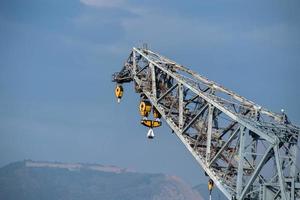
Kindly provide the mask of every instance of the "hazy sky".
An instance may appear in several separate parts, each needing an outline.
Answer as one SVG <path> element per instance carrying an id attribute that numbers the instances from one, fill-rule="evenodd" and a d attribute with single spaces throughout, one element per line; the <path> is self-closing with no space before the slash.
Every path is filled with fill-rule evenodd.
<path id="1" fill-rule="evenodd" d="M 283 107 L 294 123 L 300 125 L 300 79 L 300 22 L 299 1 L 286 0 L 252 1 L 221 0 L 211 1 L 189 0 L 185 1 L 163 0 L 0 0 L 0 167 L 13 161 L 26 159 L 71 162 L 84 162 L 116 165 L 146 172 L 159 172 L 181 176 L 189 183 L 194 184 L 206 182 L 203 172 L 191 156 L 166 125 L 156 130 L 156 139 L 152 141 L 146 139 L 147 129 L 140 126 L 138 108 L 139 97 L 133 91 L 132 85 L 126 86 L 124 99 L 119 106 L 115 101 L 113 91 L 115 86 L 111 81 L 111 73 L 120 70 L 132 47 L 147 42 L 152 49 L 176 61 L 270 109 L 277 112 Z"/>

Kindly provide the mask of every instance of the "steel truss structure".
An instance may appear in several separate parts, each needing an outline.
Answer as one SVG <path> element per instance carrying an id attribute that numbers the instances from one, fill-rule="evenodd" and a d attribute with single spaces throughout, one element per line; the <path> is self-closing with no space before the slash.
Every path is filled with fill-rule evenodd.
<path id="1" fill-rule="evenodd" d="M 119 84 L 130 82 L 134 83 L 136 92 L 141 94 L 141 99 L 148 99 L 160 113 L 166 122 L 209 176 L 228 199 L 275 199 L 292 200 L 300 198 L 299 183 L 299 175 L 296 164 L 297 143 L 300 129 L 291 123 L 284 112 L 278 114 L 268 110 L 183 66 L 146 48 L 133 48 L 121 71 L 113 74 L 113 81 Z"/>

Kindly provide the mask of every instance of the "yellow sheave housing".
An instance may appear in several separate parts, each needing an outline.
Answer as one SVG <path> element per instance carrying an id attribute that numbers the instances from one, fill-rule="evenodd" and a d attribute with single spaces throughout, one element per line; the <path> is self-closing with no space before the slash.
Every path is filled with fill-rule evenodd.
<path id="1" fill-rule="evenodd" d="M 153 107 L 153 117 L 156 119 L 160 119 L 161 117 L 161 115 L 155 107 Z"/>
<path id="2" fill-rule="evenodd" d="M 151 103 L 147 101 L 142 101 L 139 106 L 139 108 L 141 116 L 145 117 L 149 117 L 148 116 L 151 111 L 151 107 L 152 109 Z"/>
<path id="3" fill-rule="evenodd" d="M 213 189 L 214 185 L 213 179 L 212 181 L 211 178 L 208 182 L 208 190 L 211 191 Z"/>
<path id="4" fill-rule="evenodd" d="M 151 128 L 155 128 L 161 126 L 161 122 L 160 121 L 148 120 L 141 120 L 141 124 L 142 124 L 147 127 Z"/>
<path id="5" fill-rule="evenodd" d="M 115 96 L 119 99 L 121 99 L 123 95 L 123 87 L 121 85 L 117 85 L 119 86 L 116 86 L 115 91 Z"/>

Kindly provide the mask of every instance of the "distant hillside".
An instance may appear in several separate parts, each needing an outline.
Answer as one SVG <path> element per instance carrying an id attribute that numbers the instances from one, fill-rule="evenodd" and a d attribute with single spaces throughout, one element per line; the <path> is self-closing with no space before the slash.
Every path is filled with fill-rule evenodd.
<path id="1" fill-rule="evenodd" d="M 200 194 L 202 195 L 202 196 L 205 200 L 209 199 L 209 193 L 207 184 L 200 184 L 192 188 Z M 212 191 L 212 199 L 215 200 L 227 200 L 227 199 L 220 190 L 216 187 L 214 187 L 214 189 Z"/>
<path id="2" fill-rule="evenodd" d="M 0 199 L 11 200 L 102 200 L 178 200 L 202 200 L 201 196 L 181 180 L 177 177 L 160 174 L 152 174 L 131 172 L 127 170 L 112 166 L 81 164 L 56 163 L 44 162 L 22 161 L 10 164 L 4 167 L 0 168 Z"/>

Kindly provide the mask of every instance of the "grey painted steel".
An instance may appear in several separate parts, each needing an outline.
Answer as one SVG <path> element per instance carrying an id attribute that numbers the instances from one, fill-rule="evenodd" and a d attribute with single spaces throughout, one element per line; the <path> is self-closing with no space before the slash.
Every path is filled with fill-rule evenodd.
<path id="1" fill-rule="evenodd" d="M 274 146 L 273 148 L 274 152 L 276 165 L 278 173 L 279 182 L 281 193 L 281 199 L 286 200 L 287 200 L 285 190 L 285 185 L 284 187 L 285 182 L 284 181 L 284 177 L 282 173 L 281 164 L 279 155 L 278 150 L 278 146 Z"/>
<path id="2" fill-rule="evenodd" d="M 232 141 L 240 130 L 240 127 L 236 129 L 234 133 L 232 133 L 232 134 L 228 140 L 226 142 L 221 148 L 215 156 L 211 161 L 209 165 L 210 166 L 213 162 L 214 164 L 214 162 L 221 154 L 228 146 Z"/>
<path id="3" fill-rule="evenodd" d="M 211 148 L 212 132 L 212 125 L 213 115 L 213 111 L 214 107 L 210 104 L 209 106 L 208 117 L 208 121 L 207 134 L 206 155 L 206 163 L 208 164 L 210 160 L 211 152 Z"/>
<path id="4" fill-rule="evenodd" d="M 244 162 L 245 145 L 245 129 L 244 127 L 240 127 L 239 152 L 239 156 L 237 180 L 236 192 L 236 196 L 238 199 L 241 195 L 243 185 L 243 181 L 244 165 L 245 160 Z"/>
<path id="5" fill-rule="evenodd" d="M 156 80 L 155 67 L 152 63 L 148 64 L 150 65 L 151 72 L 152 84 L 152 94 L 155 99 L 157 98 L 156 82 Z"/>
<path id="6" fill-rule="evenodd" d="M 183 108 L 183 85 L 181 84 L 178 85 L 178 91 L 179 101 L 178 105 L 179 103 L 179 110 L 178 108 L 179 114 L 177 115 L 179 115 L 178 119 L 179 117 L 178 125 L 179 123 L 179 128 L 182 132 L 183 126 L 184 125 L 183 122 L 184 113 Z"/>
<path id="7" fill-rule="evenodd" d="M 157 101 L 158 102 L 171 92 L 179 85 L 177 84 L 174 85 L 165 93 L 161 96 L 159 98 Z"/>
<path id="8" fill-rule="evenodd" d="M 257 177 L 260 171 L 264 165 L 266 161 L 270 155 L 271 151 L 273 150 L 273 146 L 271 144 L 267 150 L 264 155 L 262 159 L 253 173 L 247 184 L 245 186 L 239 198 L 237 199 L 241 200 L 244 199 L 244 198 L 246 195 L 250 187 L 253 183 Z"/>
<path id="9" fill-rule="evenodd" d="M 191 125 L 195 123 L 195 122 L 203 112 L 204 110 L 205 112 L 205 109 L 210 105 L 205 104 L 207 105 L 204 105 L 196 116 L 190 121 L 188 125 L 186 125 L 182 131 L 182 133 L 183 133 L 191 127 Z"/>

